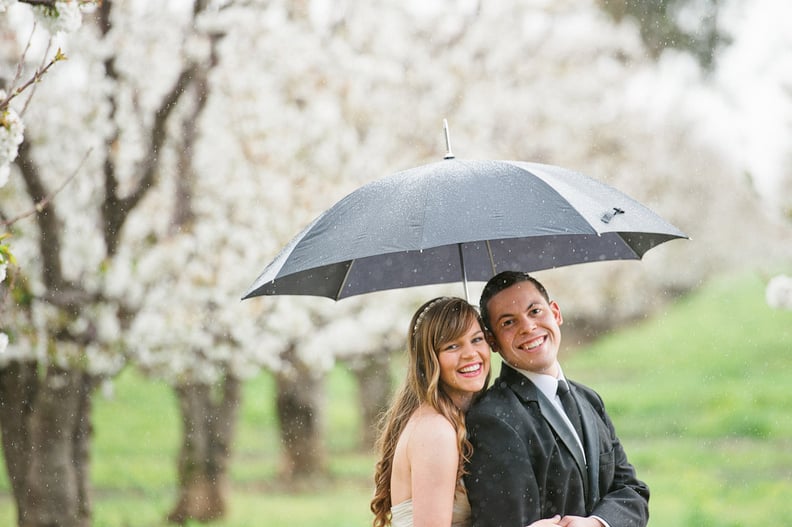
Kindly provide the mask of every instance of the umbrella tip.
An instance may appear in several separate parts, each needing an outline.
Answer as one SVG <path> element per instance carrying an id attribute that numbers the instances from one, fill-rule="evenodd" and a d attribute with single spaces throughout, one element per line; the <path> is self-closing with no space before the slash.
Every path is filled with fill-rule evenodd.
<path id="1" fill-rule="evenodd" d="M 451 150 L 450 139 L 449 129 L 447 119 L 443 119 L 444 132 L 445 136 L 446 148 L 447 151 L 443 159 L 452 159 L 455 157 Z"/>

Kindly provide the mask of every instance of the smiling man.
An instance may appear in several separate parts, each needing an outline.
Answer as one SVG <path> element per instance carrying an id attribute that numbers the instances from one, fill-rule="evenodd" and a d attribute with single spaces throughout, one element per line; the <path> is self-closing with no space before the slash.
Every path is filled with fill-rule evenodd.
<path id="1" fill-rule="evenodd" d="M 541 523 L 575 527 L 644 527 L 648 521 L 649 488 L 636 477 L 634 467 L 629 463 L 599 394 L 589 388 L 566 379 L 557 358 L 561 340 L 562 315 L 558 304 L 551 300 L 542 284 L 526 273 L 507 271 L 494 276 L 484 288 L 480 303 L 481 312 L 493 350 L 501 354 L 503 362 L 500 375 L 483 397 L 472 406 L 466 417 L 468 433 L 473 449 L 465 480 L 473 515 L 473 524 L 479 527 L 523 527 L 539 520 L 548 520 Z"/>

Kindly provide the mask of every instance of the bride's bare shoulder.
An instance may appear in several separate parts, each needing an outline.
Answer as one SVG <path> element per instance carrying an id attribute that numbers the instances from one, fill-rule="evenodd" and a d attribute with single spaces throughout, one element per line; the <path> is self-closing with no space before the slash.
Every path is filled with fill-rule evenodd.
<path id="1" fill-rule="evenodd" d="M 416 411 L 410 419 L 410 428 L 412 428 L 410 435 L 410 443 L 416 442 L 420 445 L 427 443 L 456 445 L 457 438 L 455 429 L 450 421 L 444 416 L 428 405 L 421 405 Z"/>

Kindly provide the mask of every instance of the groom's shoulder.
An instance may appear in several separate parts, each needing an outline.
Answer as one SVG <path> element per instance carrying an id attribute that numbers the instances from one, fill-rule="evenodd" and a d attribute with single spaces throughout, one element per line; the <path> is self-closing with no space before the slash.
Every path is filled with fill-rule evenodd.
<path id="1" fill-rule="evenodd" d="M 581 395 L 593 406 L 604 410 L 604 401 L 596 390 L 579 382 L 568 380 L 575 388 L 577 394 Z"/>
<path id="2" fill-rule="evenodd" d="M 509 384 L 498 377 L 493 383 L 471 406 L 468 412 L 469 416 L 471 413 L 478 414 L 490 414 L 497 413 L 505 407 L 519 404 L 518 399 Z"/>

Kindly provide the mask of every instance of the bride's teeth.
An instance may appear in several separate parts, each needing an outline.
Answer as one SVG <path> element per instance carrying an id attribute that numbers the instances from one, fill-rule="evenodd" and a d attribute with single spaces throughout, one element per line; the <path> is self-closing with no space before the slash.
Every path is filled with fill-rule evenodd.
<path id="1" fill-rule="evenodd" d="M 459 370 L 461 373 L 469 373 L 477 371 L 480 369 L 480 365 L 473 365 L 466 367 Z"/>

